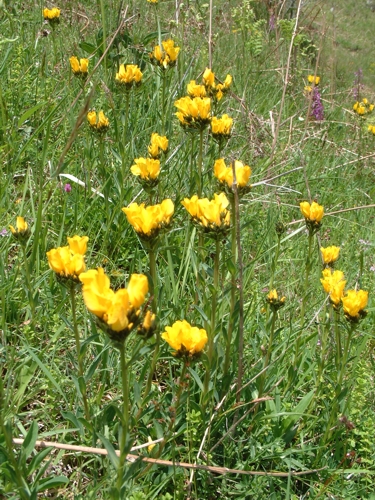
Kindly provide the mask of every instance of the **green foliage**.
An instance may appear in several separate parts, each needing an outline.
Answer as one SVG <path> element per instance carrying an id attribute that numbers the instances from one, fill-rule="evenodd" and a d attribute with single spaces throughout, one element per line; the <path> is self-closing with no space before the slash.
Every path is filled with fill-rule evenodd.
<path id="1" fill-rule="evenodd" d="M 103 19 L 100 2 L 64 2 L 58 27 L 43 22 L 41 10 L 6 1 L 0 7 L 1 40 L 0 143 L 0 308 L 0 497 L 5 499 L 49 497 L 64 498 L 194 499 L 371 498 L 374 470 L 374 399 L 373 382 L 374 315 L 372 294 L 375 286 L 373 136 L 366 132 L 373 118 L 352 116 L 351 75 L 340 82 L 346 92 L 335 92 L 336 76 L 323 46 L 319 88 L 326 118 L 319 123 L 311 119 L 311 102 L 304 88 L 308 74 L 314 74 L 319 37 L 316 11 L 303 7 L 296 36 L 288 81 L 284 78 L 295 19 L 277 19 L 276 30 L 270 29 L 266 2 L 237 0 L 229 10 L 225 1 L 214 2 L 212 53 L 216 84 L 233 75 L 233 86 L 212 108 L 214 116 L 230 115 L 236 124 L 228 143 L 217 144 L 207 129 L 194 135 L 179 126 L 173 102 L 186 94 L 186 85 L 194 78 L 199 84 L 208 62 L 209 2 L 188 2 L 176 13 L 171 3 L 128 2 L 125 25 L 115 34 L 123 14 L 121 1 L 111 1 Z M 79 289 L 75 294 L 75 315 L 69 289 L 60 284 L 47 264 L 46 251 L 66 244 L 67 236 L 88 235 L 87 268 L 103 267 L 115 291 L 128 286 L 131 273 L 145 273 L 153 287 L 139 317 L 154 306 L 158 336 L 178 319 L 207 330 L 211 343 L 201 354 L 180 359 L 154 334 L 148 340 L 133 333 L 126 339 L 124 357 L 100 329 L 100 323 L 87 311 Z M 228 167 L 235 158 L 252 167 L 251 188 L 239 197 L 240 250 L 233 230 L 217 241 L 201 235 L 199 225 L 192 222 L 180 202 L 199 192 L 208 199 L 224 188 L 213 175 L 214 161 L 223 157 Z M 354 327 L 331 307 L 320 283 L 322 267 L 319 246 L 340 245 L 342 254 L 335 267 L 345 272 L 346 288 L 370 290 L 368 316 Z M 171 228 L 160 236 L 157 248 L 143 243 L 120 210 L 132 202 L 152 204 L 171 198 L 176 206 Z M 146 157 L 152 132 L 168 136 L 169 152 L 161 158 L 160 182 L 155 190 L 145 189 L 129 171 L 136 157 Z M 181 49 L 175 68 L 165 71 L 150 65 L 149 55 L 156 43 L 171 37 Z M 299 207 L 300 201 L 316 199 L 326 210 L 319 233 L 309 238 Z M 115 82 L 115 76 L 121 63 L 141 65 L 143 83 L 126 94 Z M 36 439 L 106 449 L 107 455 L 35 447 Z M 103 110 L 110 123 L 105 135 L 94 134 L 85 120 L 88 109 Z M 70 56 L 89 57 L 89 82 L 76 78 L 68 66 Z M 31 233 L 23 247 L 8 231 L 19 215 L 26 217 Z M 365 47 L 367 41 L 339 34 L 339 50 Z M 277 311 L 270 309 L 266 296 L 274 287 L 286 305 Z M 232 225 L 236 206 L 228 187 Z M 207 470 L 207 466 L 238 470 L 230 473 Z M 137 460 L 123 461 L 127 452 L 140 456 Z M 198 464 L 199 469 L 180 467 L 180 463 Z M 375 101 L 368 88 L 362 90 L 371 102 Z M 102 61 L 104 37 L 109 49 Z M 154 251 L 155 266 L 150 265 L 150 248 Z M 244 344 L 240 346 L 240 324 L 243 328 Z M 23 445 L 11 442 L 23 436 Z M 281 221 L 284 231 L 274 229 Z M 148 448 L 148 439 L 158 441 Z"/>

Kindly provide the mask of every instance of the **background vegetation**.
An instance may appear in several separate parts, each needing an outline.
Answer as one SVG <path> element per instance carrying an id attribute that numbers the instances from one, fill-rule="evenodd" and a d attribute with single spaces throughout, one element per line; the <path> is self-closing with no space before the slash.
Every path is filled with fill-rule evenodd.
<path id="1" fill-rule="evenodd" d="M 209 133 L 205 133 L 203 145 L 203 195 L 210 197 L 220 189 L 212 171 L 220 152 L 227 162 L 238 159 L 251 166 L 253 188 L 240 199 L 240 227 L 243 276 L 239 264 L 233 271 L 231 234 L 222 241 L 215 336 L 215 361 L 210 365 L 211 383 L 206 400 L 202 402 L 203 383 L 208 364 L 206 354 L 189 366 L 181 378 L 182 364 L 162 341 L 150 393 L 144 396 L 155 348 L 155 337 L 145 342 L 133 334 L 127 342 L 129 354 L 138 351 L 131 364 L 129 401 L 133 445 L 164 438 L 151 450 L 132 452 L 150 458 L 233 469 L 230 473 L 135 461 L 127 464 L 120 495 L 127 499 L 306 498 L 374 498 L 375 428 L 373 379 L 374 357 L 374 170 L 374 135 L 366 130 L 375 118 L 355 116 L 353 88 L 374 103 L 373 64 L 368 33 L 374 13 L 366 1 L 305 2 L 300 11 L 297 2 L 238 0 L 233 2 L 213 1 L 212 69 L 221 81 L 229 73 L 234 77 L 231 90 L 214 110 L 217 115 L 228 113 L 234 120 L 234 133 L 221 152 Z M 158 330 L 182 319 L 203 328 L 209 327 L 212 304 L 215 244 L 207 237 L 202 244 L 180 201 L 196 193 L 195 169 L 199 160 L 199 139 L 181 129 L 172 103 L 186 94 L 186 86 L 192 78 L 200 81 L 209 61 L 209 2 L 188 1 L 177 10 L 175 2 L 160 0 L 157 7 L 147 2 L 82 2 L 60 1 L 60 23 L 53 28 L 43 20 L 42 2 L 2 2 L 0 9 L 0 117 L 0 228 L 1 370 L 0 497 L 5 498 L 116 498 L 120 493 L 113 490 L 123 399 L 118 352 L 97 326 L 77 292 L 77 316 L 85 376 L 78 377 L 73 322 L 68 291 L 57 282 L 47 263 L 46 251 L 66 244 L 66 236 L 88 235 L 87 268 L 104 267 L 115 290 L 126 285 L 132 272 L 150 275 L 148 255 L 121 209 L 135 200 L 146 203 L 150 199 L 130 171 L 134 158 L 145 156 L 152 132 L 166 133 L 170 144 L 155 199 L 171 198 L 176 206 L 171 230 L 161 240 L 157 255 Z M 319 246 L 339 245 L 342 253 L 336 267 L 344 271 L 348 289 L 361 288 L 370 292 L 368 315 L 352 332 L 342 313 L 337 321 L 320 283 L 322 267 Z M 160 38 L 173 38 L 181 49 L 177 65 L 164 76 L 149 62 L 149 53 Z M 298 204 L 315 199 L 327 213 L 308 256 L 308 237 Z M 120 63 L 140 65 L 144 75 L 141 87 L 131 90 L 128 118 L 125 99 L 114 80 Z M 319 74 L 324 120 L 311 119 L 311 100 L 304 89 L 309 74 Z M 34 446 L 36 439 L 107 449 L 109 457 Z M 104 110 L 111 124 L 102 140 L 93 134 L 85 119 L 88 109 Z M 32 231 L 24 251 L 8 229 L 21 214 Z M 89 57 L 89 79 L 85 84 L 73 75 L 69 62 L 70 56 Z M 287 301 L 274 318 L 265 298 L 273 286 Z M 337 330 L 344 344 L 350 336 L 347 363 L 337 362 Z M 223 372 L 227 333 L 233 327 L 229 369 Z M 236 308 L 230 315 L 231 278 L 235 272 Z M 245 365 L 238 392 L 238 361 L 241 356 Z M 86 390 L 91 416 L 85 415 L 82 395 Z M 244 316 L 244 347 L 240 344 L 241 310 Z M 27 438 L 22 446 L 11 443 L 13 438 Z M 268 349 L 271 354 L 269 365 L 264 365 Z M 276 224 L 286 230 L 278 236 Z"/>

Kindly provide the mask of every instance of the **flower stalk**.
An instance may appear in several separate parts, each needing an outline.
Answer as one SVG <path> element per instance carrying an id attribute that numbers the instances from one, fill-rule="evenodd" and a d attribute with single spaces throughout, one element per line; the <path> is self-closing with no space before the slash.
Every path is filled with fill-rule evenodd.
<path id="1" fill-rule="evenodd" d="M 120 451 L 119 464 L 117 474 L 117 487 L 119 498 L 123 498 L 121 492 L 126 459 L 130 446 L 127 446 L 129 431 L 129 395 L 128 372 L 128 365 L 126 361 L 125 345 L 125 341 L 116 344 L 120 352 L 120 362 L 121 376 L 123 399 L 122 418 L 120 440 Z"/>
<path id="2" fill-rule="evenodd" d="M 85 416 L 87 421 L 91 420 L 86 390 L 86 384 L 84 379 L 83 356 L 82 356 L 80 340 L 78 329 L 76 310 L 76 299 L 75 295 L 76 291 L 76 283 L 72 282 L 69 290 L 71 303 L 73 324 L 73 329 L 75 338 L 77 358 L 78 364 L 78 373 L 79 377 L 83 382 L 83 384 L 79 384 L 82 396 L 82 400 L 84 405 Z"/>

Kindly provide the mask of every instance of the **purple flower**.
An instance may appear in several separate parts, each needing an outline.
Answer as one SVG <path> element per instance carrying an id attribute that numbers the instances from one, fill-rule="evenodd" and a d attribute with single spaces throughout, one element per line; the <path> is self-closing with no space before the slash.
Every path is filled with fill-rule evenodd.
<path id="1" fill-rule="evenodd" d="M 64 191 L 67 193 L 71 192 L 72 188 L 70 184 L 68 183 L 64 185 Z"/>
<path id="2" fill-rule="evenodd" d="M 269 19 L 269 29 L 270 31 L 274 31 L 275 29 L 275 22 L 276 18 L 275 14 L 271 14 L 270 18 Z"/>
<path id="3" fill-rule="evenodd" d="M 5 228 L 0 231 L 0 236 L 4 237 L 8 235 L 8 233 L 6 229 Z"/>
<path id="4" fill-rule="evenodd" d="M 317 121 L 322 121 L 324 118 L 324 110 L 319 91 L 318 91 L 317 87 L 314 87 L 313 92 L 311 108 L 311 115 L 309 115 Z"/>

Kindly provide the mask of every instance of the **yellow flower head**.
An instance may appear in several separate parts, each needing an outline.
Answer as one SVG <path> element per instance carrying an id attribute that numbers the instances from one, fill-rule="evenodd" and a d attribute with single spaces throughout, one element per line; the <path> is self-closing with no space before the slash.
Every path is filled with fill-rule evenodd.
<path id="1" fill-rule="evenodd" d="M 75 76 L 86 77 L 88 73 L 88 68 L 89 60 L 85 58 L 83 58 L 79 60 L 76 56 L 72 56 L 69 60 L 70 62 L 71 68 Z"/>
<path id="2" fill-rule="evenodd" d="M 285 305 L 286 300 L 285 296 L 279 298 L 278 293 L 276 289 L 272 289 L 268 294 L 266 299 L 270 306 L 274 311 L 276 311 Z"/>
<path id="3" fill-rule="evenodd" d="M 330 246 L 325 248 L 320 248 L 323 260 L 323 263 L 330 266 L 339 258 L 340 248 L 341 247 L 334 246 Z"/>
<path id="4" fill-rule="evenodd" d="M 353 109 L 358 115 L 362 116 L 369 113 L 373 111 L 374 107 L 374 105 L 369 102 L 367 98 L 363 98 L 361 102 L 355 102 L 354 106 L 353 104 Z"/>
<path id="5" fill-rule="evenodd" d="M 18 240 L 21 244 L 26 244 L 27 239 L 30 235 L 30 230 L 27 223 L 24 218 L 25 217 L 18 216 L 16 220 L 16 228 L 14 228 L 11 224 L 9 227 L 12 234 L 14 238 Z"/>
<path id="6" fill-rule="evenodd" d="M 95 111 L 90 111 L 87 115 L 87 119 L 92 130 L 99 133 L 105 133 L 109 127 L 109 121 L 107 117 L 105 117 L 104 112 L 100 111 L 98 115 Z"/>
<path id="7" fill-rule="evenodd" d="M 84 255 L 87 249 L 88 236 L 81 237 L 77 235 L 71 238 L 68 238 L 68 246 L 51 249 L 47 254 L 48 262 L 51 269 L 56 273 L 57 277 L 63 280 L 68 279 L 66 280 L 78 281 L 78 276 L 85 271 L 86 267 L 84 259 Z"/>
<path id="8" fill-rule="evenodd" d="M 206 97 L 206 87 L 203 85 L 196 84 L 196 80 L 191 80 L 187 86 L 187 92 L 189 96 L 193 98 L 196 97 Z"/>
<path id="9" fill-rule="evenodd" d="M 152 312 L 148 310 L 144 316 L 144 318 L 143 322 L 138 328 L 137 333 L 144 338 L 148 339 L 152 336 L 156 328 L 156 316 Z"/>
<path id="10" fill-rule="evenodd" d="M 211 119 L 211 99 L 207 97 L 203 98 L 199 97 L 192 98 L 187 96 L 175 101 L 174 105 L 179 110 L 176 114 L 182 126 L 191 129 L 202 129 L 210 123 Z"/>
<path id="11" fill-rule="evenodd" d="M 150 158 L 138 158 L 134 160 L 135 164 L 131 167 L 131 171 L 135 176 L 139 176 L 142 180 L 149 181 L 153 181 L 157 179 L 159 175 L 160 171 L 160 161 L 156 159 Z"/>
<path id="12" fill-rule="evenodd" d="M 229 89 L 232 83 L 232 76 L 228 74 L 223 84 L 220 83 L 216 85 L 215 90 L 212 95 L 218 101 L 220 101 L 225 93 L 228 92 Z"/>
<path id="13" fill-rule="evenodd" d="M 160 157 L 162 152 L 166 153 L 168 149 L 169 142 L 166 136 L 161 136 L 157 133 L 152 133 L 151 138 L 151 142 L 148 148 L 149 155 L 153 158 L 156 159 Z"/>
<path id="14" fill-rule="evenodd" d="M 368 127 L 368 131 L 372 133 L 374 136 L 375 134 L 375 125 L 369 125 Z"/>
<path id="15" fill-rule="evenodd" d="M 147 2 L 153 4 L 157 4 L 158 2 L 158 0 L 147 0 Z"/>
<path id="16" fill-rule="evenodd" d="M 122 210 L 126 215 L 128 221 L 133 227 L 140 237 L 147 240 L 155 238 L 161 230 L 169 226 L 171 221 L 171 218 L 174 212 L 174 205 L 171 199 L 166 199 L 161 204 L 148 206 L 146 207 L 144 203 L 140 205 L 133 203 L 126 207 L 122 208 Z"/>
<path id="17" fill-rule="evenodd" d="M 52 25 L 59 22 L 60 14 L 60 9 L 59 9 L 55 7 L 51 9 L 45 8 L 43 10 L 43 15 L 45 20 L 49 21 L 51 25 Z"/>
<path id="18" fill-rule="evenodd" d="M 345 296 L 341 298 L 345 315 L 348 320 L 353 322 L 357 322 L 361 319 L 367 314 L 364 310 L 368 303 L 368 292 L 361 290 L 348 290 Z"/>
<path id="19" fill-rule="evenodd" d="M 203 74 L 203 82 L 205 87 L 210 89 L 214 89 L 215 87 L 215 74 L 208 68 L 207 67 Z"/>
<path id="20" fill-rule="evenodd" d="M 114 342 L 123 342 L 133 328 L 140 319 L 139 307 L 145 302 L 145 297 L 148 292 L 148 281 L 146 276 L 142 275 L 132 275 L 129 282 L 128 288 L 119 289 L 115 293 L 110 287 L 110 281 L 102 268 L 95 270 L 90 270 L 81 274 L 79 278 L 83 285 L 82 290 L 85 304 L 89 311 L 97 317 L 100 325 Z"/>
<path id="21" fill-rule="evenodd" d="M 177 321 L 171 326 L 167 326 L 165 331 L 161 336 L 170 346 L 170 347 L 176 351 L 175 356 L 180 357 L 191 358 L 197 355 L 202 351 L 208 340 L 206 330 L 191 326 L 186 320 L 181 321 Z"/>
<path id="22" fill-rule="evenodd" d="M 315 86 L 319 84 L 320 80 L 320 76 L 308 75 L 307 79 L 310 84 L 314 84 Z"/>
<path id="23" fill-rule="evenodd" d="M 233 171 L 232 166 L 228 167 L 226 165 L 224 159 L 219 159 L 215 161 L 214 168 L 214 174 L 217 179 L 222 183 L 226 184 L 230 188 L 232 188 L 233 182 Z M 239 188 L 245 188 L 248 184 L 251 174 L 251 168 L 247 165 L 243 165 L 243 163 L 236 160 L 235 163 L 235 168 L 237 184 Z"/>
<path id="24" fill-rule="evenodd" d="M 181 47 L 175 46 L 174 41 L 170 39 L 162 42 L 162 47 L 159 45 L 155 46 L 153 52 L 150 53 L 150 62 L 160 67 L 165 70 L 171 67 L 175 66 L 179 52 Z"/>
<path id="25" fill-rule="evenodd" d="M 229 228 L 230 224 L 230 213 L 227 209 L 229 202 L 224 193 L 214 194 L 214 199 L 210 201 L 208 198 L 199 199 L 195 194 L 191 199 L 186 198 L 181 202 L 196 223 L 209 233 L 212 233 L 217 236 L 225 234 Z"/>
<path id="26" fill-rule="evenodd" d="M 324 215 L 324 208 L 320 205 L 314 201 L 310 206 L 309 202 L 305 201 L 300 203 L 300 208 L 301 212 L 305 218 L 306 225 L 310 233 L 310 234 L 314 234 L 320 229 L 321 225 L 321 221 Z"/>
<path id="27" fill-rule="evenodd" d="M 121 64 L 119 70 L 116 74 L 115 78 L 118 83 L 123 86 L 128 90 L 134 85 L 140 85 L 142 80 L 143 75 L 140 69 L 137 65 L 127 65 Z"/>
<path id="28" fill-rule="evenodd" d="M 225 138 L 227 139 L 230 137 L 233 124 L 233 119 L 226 114 L 224 114 L 221 118 L 213 117 L 211 121 L 211 132 L 215 139 L 221 139 Z"/>
<path id="29" fill-rule="evenodd" d="M 341 299 L 343 296 L 346 282 L 344 279 L 344 272 L 337 270 L 333 272 L 329 267 L 322 272 L 323 276 L 320 280 L 325 291 L 330 297 L 330 301 L 335 307 L 339 307 L 341 303 Z"/>

